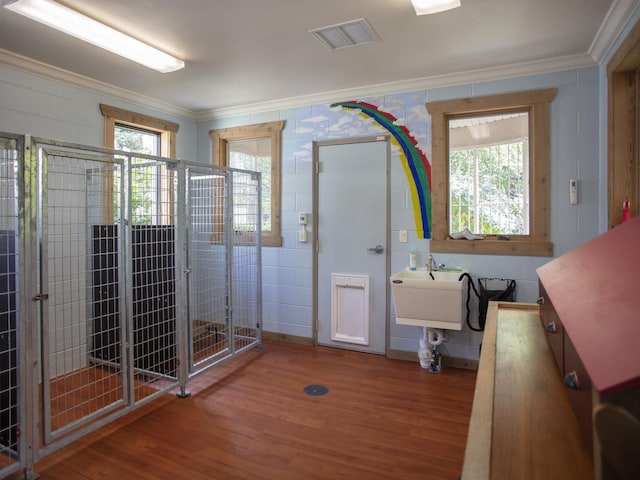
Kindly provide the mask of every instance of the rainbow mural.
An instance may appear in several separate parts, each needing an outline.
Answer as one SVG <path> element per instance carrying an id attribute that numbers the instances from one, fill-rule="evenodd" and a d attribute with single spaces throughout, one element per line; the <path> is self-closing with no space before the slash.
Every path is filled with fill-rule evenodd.
<path id="1" fill-rule="evenodd" d="M 390 133 L 392 137 L 392 143 L 400 147 L 402 152 L 400 158 L 407 177 L 411 194 L 418 237 L 427 239 L 431 238 L 431 166 L 424 152 L 417 146 L 417 142 L 411 133 L 405 126 L 397 125 L 397 118 L 386 112 L 381 111 L 375 105 L 360 101 L 332 103 L 331 107 L 339 107 L 356 110 L 363 116 L 372 118 L 375 122 Z"/>

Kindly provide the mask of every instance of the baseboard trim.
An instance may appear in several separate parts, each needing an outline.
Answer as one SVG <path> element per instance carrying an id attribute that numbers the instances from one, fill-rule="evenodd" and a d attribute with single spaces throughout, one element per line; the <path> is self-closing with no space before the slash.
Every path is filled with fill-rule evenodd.
<path id="1" fill-rule="evenodd" d="M 477 371 L 479 362 L 478 360 L 469 359 L 447 356 L 442 355 L 442 364 L 446 367 L 454 368 Z M 387 358 L 418 363 L 419 361 L 417 352 L 390 349 L 387 353 Z"/>
<path id="2" fill-rule="evenodd" d="M 274 332 L 262 331 L 262 338 L 265 340 L 273 340 L 296 344 L 301 345 L 313 346 L 314 343 L 312 338 L 303 337 L 292 335 Z"/>
<path id="3" fill-rule="evenodd" d="M 313 338 L 303 337 L 281 333 L 274 332 L 262 331 L 262 338 L 265 340 L 272 340 L 279 341 L 301 345 L 314 346 Z M 443 366 L 453 368 L 477 371 L 479 362 L 477 360 L 446 356 L 442 356 L 442 360 Z M 418 363 L 419 360 L 416 352 L 391 349 L 387 352 L 386 357 L 391 359 Z"/>

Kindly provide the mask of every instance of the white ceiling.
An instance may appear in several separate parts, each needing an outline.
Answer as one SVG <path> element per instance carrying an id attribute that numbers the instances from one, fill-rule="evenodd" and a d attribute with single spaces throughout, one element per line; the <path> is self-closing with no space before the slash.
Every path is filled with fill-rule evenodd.
<path id="1" fill-rule="evenodd" d="M 88 79 L 100 81 L 96 88 L 149 103 L 161 100 L 165 109 L 196 118 L 249 110 L 255 111 L 277 104 L 313 103 L 315 99 L 345 100 L 357 93 L 403 91 L 525 73 L 597 64 L 640 1 L 636 0 L 462 0 L 462 8 L 429 16 L 416 16 L 409 0 L 59 0 L 62 3 L 185 60 L 186 69 L 163 75 L 0 8 L 0 62 L 82 85 Z M 382 41 L 378 43 L 331 52 L 310 34 L 309 30 L 364 17 Z"/>

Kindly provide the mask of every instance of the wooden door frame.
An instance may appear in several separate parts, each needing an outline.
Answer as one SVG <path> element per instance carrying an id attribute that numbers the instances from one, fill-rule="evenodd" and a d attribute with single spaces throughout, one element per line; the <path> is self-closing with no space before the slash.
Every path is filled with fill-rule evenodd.
<path id="1" fill-rule="evenodd" d="M 640 180 L 639 153 L 640 149 L 639 142 L 640 113 L 639 109 L 640 89 L 640 22 L 639 20 L 607 64 L 608 96 L 608 229 L 612 229 L 620 223 L 623 203 L 627 198 L 630 202 L 631 213 L 634 217 L 640 212 L 639 205 L 640 194 L 639 185 Z"/>

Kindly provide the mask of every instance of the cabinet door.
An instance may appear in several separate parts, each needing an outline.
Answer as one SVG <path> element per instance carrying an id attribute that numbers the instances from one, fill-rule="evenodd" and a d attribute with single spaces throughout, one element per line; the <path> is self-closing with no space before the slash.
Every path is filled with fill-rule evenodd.
<path id="1" fill-rule="evenodd" d="M 592 415 L 592 383 L 568 335 L 564 335 L 564 360 L 565 370 L 563 379 L 568 393 L 569 399 L 576 414 L 578 421 L 582 438 L 589 452 L 593 452 Z M 573 387 L 566 385 L 571 382 L 570 375 L 574 375 L 577 380 L 577 385 Z"/>
<path id="2" fill-rule="evenodd" d="M 557 365 L 562 376 L 564 370 L 564 347 L 563 343 L 564 331 L 562 324 L 552 304 L 542 283 L 539 283 L 540 305 L 540 317 L 547 339 L 552 351 Z"/>

